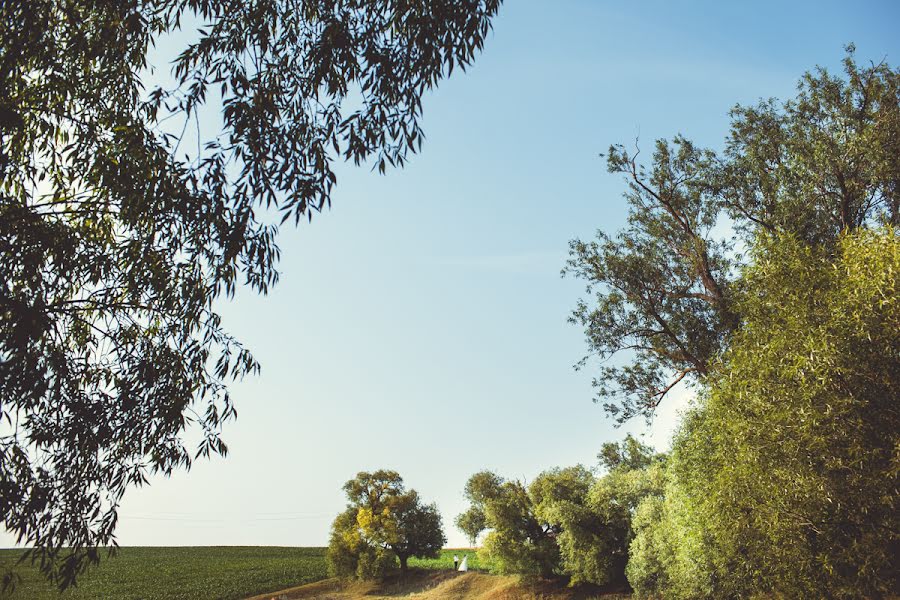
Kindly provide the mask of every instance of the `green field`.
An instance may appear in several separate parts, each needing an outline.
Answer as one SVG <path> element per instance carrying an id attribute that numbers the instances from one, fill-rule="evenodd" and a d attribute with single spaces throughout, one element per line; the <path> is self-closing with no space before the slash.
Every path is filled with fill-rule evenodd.
<path id="1" fill-rule="evenodd" d="M 22 550 L 0 550 L 0 574 L 12 566 L 23 578 L 14 594 L 3 598 L 30 600 L 94 600 L 101 599 L 130 600 L 160 600 L 239 599 L 303 584 L 327 577 L 325 548 L 242 547 L 191 547 L 149 548 L 129 547 L 120 549 L 115 557 L 103 559 L 100 566 L 93 568 L 79 580 L 79 586 L 60 595 L 54 587 L 45 582 L 35 568 L 25 565 L 15 566 Z M 460 559 L 468 552 L 470 569 L 478 570 L 478 558 L 473 550 L 444 550 L 438 559 L 409 559 L 410 567 L 430 569 L 451 569 L 454 552 Z"/>
<path id="2" fill-rule="evenodd" d="M 120 549 L 115 557 L 102 560 L 101 565 L 92 569 L 79 580 L 78 587 L 59 594 L 55 588 L 43 581 L 37 570 L 26 565 L 15 567 L 23 580 L 10 598 L 26 600 L 94 600 L 101 599 L 130 600 L 159 600 L 238 599 L 323 579 L 327 576 L 324 548 L 242 547 L 193 547 L 149 548 L 130 547 Z M 18 550 L 0 550 L 0 573 L 15 565 L 22 552 Z"/>

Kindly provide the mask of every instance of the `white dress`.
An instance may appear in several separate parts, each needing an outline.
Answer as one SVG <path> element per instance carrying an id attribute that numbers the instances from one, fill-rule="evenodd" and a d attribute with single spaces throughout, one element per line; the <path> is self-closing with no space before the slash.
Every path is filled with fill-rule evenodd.
<path id="1" fill-rule="evenodd" d="M 463 572 L 468 571 L 467 560 L 468 558 L 466 554 L 463 559 L 458 568 L 458 571 L 462 571 Z"/>

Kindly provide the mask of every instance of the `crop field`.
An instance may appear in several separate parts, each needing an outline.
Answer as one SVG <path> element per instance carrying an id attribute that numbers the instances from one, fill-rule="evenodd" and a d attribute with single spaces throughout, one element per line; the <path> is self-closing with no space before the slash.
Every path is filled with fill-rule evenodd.
<path id="1" fill-rule="evenodd" d="M 127 600 L 187 600 L 210 599 L 234 600 L 327 578 L 325 548 L 239 547 L 191 547 L 151 548 L 129 547 L 120 549 L 115 557 L 103 559 L 99 567 L 93 568 L 79 580 L 78 587 L 59 594 L 57 590 L 43 580 L 35 568 L 25 565 L 15 566 L 22 550 L 0 550 L 0 575 L 12 566 L 23 577 L 14 594 L 3 598 L 30 600 L 91 600 L 104 599 Z"/>
<path id="2" fill-rule="evenodd" d="M 243 547 L 128 547 L 120 549 L 113 558 L 103 558 L 99 567 L 91 568 L 79 581 L 78 586 L 59 595 L 57 589 L 44 581 L 36 569 L 27 564 L 16 565 L 22 550 L 0 550 L 0 576 L 12 567 L 22 578 L 14 594 L 0 597 L 12 600 L 88 600 L 105 599 L 128 600 L 189 600 L 206 599 L 235 600 L 320 580 L 327 577 L 325 548 Z M 461 559 L 467 553 L 469 557 L 468 565 L 471 570 L 480 570 L 475 550 L 464 549 L 443 551 L 437 559 L 410 559 L 409 567 L 433 570 L 451 570 L 454 553 Z"/>

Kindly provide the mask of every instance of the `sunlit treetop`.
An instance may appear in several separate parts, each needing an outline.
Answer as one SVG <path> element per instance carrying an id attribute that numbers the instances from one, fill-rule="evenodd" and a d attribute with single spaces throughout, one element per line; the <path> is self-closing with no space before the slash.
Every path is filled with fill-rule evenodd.
<path id="1" fill-rule="evenodd" d="M 698 147 L 685 137 L 657 141 L 648 167 L 639 162 L 640 151 L 612 145 L 607 156 L 609 172 L 623 174 L 630 185 L 625 195 L 629 210 L 627 227 L 614 235 L 599 231 L 596 241 L 573 240 L 566 271 L 586 281 L 589 298 L 578 303 L 570 320 L 584 328 L 589 352 L 579 366 L 601 362 L 594 381 L 598 399 L 621 422 L 639 414 L 650 418 L 659 404 L 679 382 L 704 382 L 742 320 L 733 307 L 735 289 L 744 261 L 741 253 L 761 232 L 791 234 L 813 246 L 834 247 L 841 232 L 900 222 L 900 72 L 884 63 L 858 66 L 850 46 L 841 77 L 820 68 L 799 81 L 797 96 L 782 103 L 772 100 L 733 109 L 731 130 L 721 153 Z"/>

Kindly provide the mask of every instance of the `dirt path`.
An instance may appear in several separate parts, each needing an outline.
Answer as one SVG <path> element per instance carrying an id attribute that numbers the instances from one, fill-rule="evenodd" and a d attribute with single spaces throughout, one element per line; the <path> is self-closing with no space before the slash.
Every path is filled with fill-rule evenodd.
<path id="1" fill-rule="evenodd" d="M 256 596 L 247 600 L 395 600 L 402 597 L 411 600 L 580 600 L 599 599 L 606 600 L 629 599 L 630 595 L 601 593 L 595 590 L 569 588 L 557 582 L 540 582 L 526 585 L 517 577 L 491 575 L 473 572 L 464 573 L 427 571 L 409 574 L 405 577 L 379 584 L 364 582 L 344 584 L 334 578 L 273 593 Z"/>

